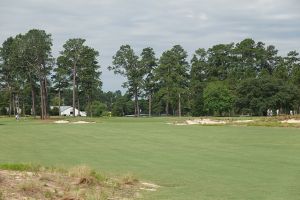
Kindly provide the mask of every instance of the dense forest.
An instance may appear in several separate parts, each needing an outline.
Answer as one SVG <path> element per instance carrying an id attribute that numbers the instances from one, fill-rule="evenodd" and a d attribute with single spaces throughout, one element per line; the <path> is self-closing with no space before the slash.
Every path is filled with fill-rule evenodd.
<path id="1" fill-rule="evenodd" d="M 89 116 L 103 116 L 107 115 L 120 116 L 131 115 L 138 116 L 142 115 L 157 116 L 166 115 L 183 116 L 195 116 L 212 115 L 219 116 L 252 115 L 258 116 L 266 115 L 268 109 L 279 110 L 281 114 L 288 114 L 292 110 L 295 114 L 300 112 L 300 60 L 299 53 L 292 51 L 283 56 L 278 54 L 278 50 L 273 46 L 248 38 L 238 43 L 218 44 L 207 49 L 199 48 L 189 57 L 187 52 L 179 44 L 165 51 L 159 58 L 151 47 L 144 48 L 139 56 L 129 45 L 122 45 L 112 58 L 112 64 L 107 68 L 117 74 L 124 76 L 127 80 L 122 86 L 128 90 L 124 95 L 119 91 L 102 92 L 101 71 L 98 51 L 86 45 L 85 40 L 80 38 L 70 39 L 63 44 L 63 49 L 57 58 L 52 57 L 52 35 L 42 30 L 32 29 L 26 33 L 7 38 L 0 48 L 0 115 L 6 115 L 13 116 L 17 114 L 39 116 L 43 119 L 59 114 L 59 106 L 67 105 L 87 112 Z M 57 106 L 52 110 L 49 106 Z"/>

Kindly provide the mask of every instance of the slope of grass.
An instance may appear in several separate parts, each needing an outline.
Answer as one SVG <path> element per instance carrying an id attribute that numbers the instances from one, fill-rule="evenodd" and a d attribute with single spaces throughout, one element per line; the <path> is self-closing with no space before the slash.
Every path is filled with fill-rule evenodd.
<path id="1" fill-rule="evenodd" d="M 162 118 L 139 119 L 127 118 L 95 119 L 97 124 L 54 124 L 50 121 L 44 122 L 28 119 L 17 122 L 12 119 L 0 118 L 0 163 L 34 163 L 49 166 L 53 165 L 60 166 L 71 166 L 85 164 L 108 173 L 121 174 L 130 172 L 141 179 L 147 180 L 162 186 L 157 192 L 147 192 L 148 199 L 201 199 L 205 200 L 220 199 L 254 199 L 270 199 L 274 200 L 285 199 L 299 199 L 300 193 L 300 129 L 294 128 L 281 128 L 226 126 L 175 126 L 166 124 L 166 122 L 174 119 Z"/>
<path id="2" fill-rule="evenodd" d="M 147 189 L 152 189 L 149 184 L 140 183 L 137 179 L 128 176 L 118 177 L 108 177 L 91 169 L 87 166 L 79 166 L 68 169 L 64 169 L 52 167 L 37 166 L 25 164 L 7 164 L 0 166 L 0 197 L 7 200 L 14 199 L 46 199 L 51 200 L 55 199 L 68 200 L 93 200 L 116 199 L 133 199 L 141 196 L 140 192 L 142 187 L 147 187 Z"/>

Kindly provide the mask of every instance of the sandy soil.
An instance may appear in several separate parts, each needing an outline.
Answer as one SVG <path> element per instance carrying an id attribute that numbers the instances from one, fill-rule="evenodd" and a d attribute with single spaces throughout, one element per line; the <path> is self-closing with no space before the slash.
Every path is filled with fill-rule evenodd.
<path id="1" fill-rule="evenodd" d="M 195 119 L 191 120 L 187 120 L 183 122 L 179 122 L 169 123 L 166 124 L 171 124 L 180 126 L 189 125 L 211 125 L 226 124 L 226 121 L 220 120 L 204 119 Z"/>
<path id="2" fill-rule="evenodd" d="M 69 123 L 69 121 L 63 120 L 57 120 L 59 121 L 54 121 L 54 123 L 59 124 L 64 124 Z"/>
<path id="3" fill-rule="evenodd" d="M 237 120 L 232 122 L 239 123 L 247 123 L 254 122 L 254 120 Z"/>
<path id="4" fill-rule="evenodd" d="M 285 120 L 281 121 L 281 123 L 285 123 L 294 124 L 300 124 L 300 120 L 298 119 L 287 119 L 289 120 Z"/>
<path id="5" fill-rule="evenodd" d="M 95 122 L 81 121 L 70 122 L 65 120 L 57 120 L 59 121 L 54 121 L 54 123 L 59 124 L 70 124 L 68 123 L 73 124 L 84 124 L 97 123 Z"/>
<path id="6" fill-rule="evenodd" d="M 80 167 L 66 173 L 50 171 L 26 172 L 22 171 L 0 170 L 0 200 L 38 200 L 42 199 L 45 200 L 49 199 L 69 200 L 101 199 L 103 196 L 107 196 L 107 199 L 128 199 L 126 200 L 141 198 L 142 194 L 139 192 L 143 190 L 152 192 L 157 190 L 159 186 L 152 183 L 140 182 L 138 180 L 126 177 L 127 178 L 106 178 L 100 181 L 91 175 L 91 171 L 88 169 Z"/>
<path id="7" fill-rule="evenodd" d="M 77 121 L 75 122 L 71 122 L 71 124 L 86 124 L 95 123 L 97 122 L 93 122 L 81 121 Z"/>

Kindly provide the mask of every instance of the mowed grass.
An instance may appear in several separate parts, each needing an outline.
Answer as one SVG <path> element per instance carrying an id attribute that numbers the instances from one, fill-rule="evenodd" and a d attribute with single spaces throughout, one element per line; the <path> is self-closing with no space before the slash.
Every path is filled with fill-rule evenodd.
<path id="1" fill-rule="evenodd" d="M 163 186 L 156 192 L 144 192 L 145 199 L 218 200 L 238 200 L 247 199 L 256 200 L 260 199 L 277 200 L 293 200 L 300 199 L 300 128 L 292 128 L 229 126 L 201 126 L 197 125 L 189 126 L 176 126 L 165 123 L 175 119 L 163 118 L 121 118 L 95 119 L 97 124 L 54 124 L 50 122 L 42 122 L 38 120 L 22 120 L 18 122 L 12 119 L 0 118 L 0 163 L 34 163 L 49 166 L 72 166 L 84 164 L 111 174 L 124 174 L 131 173 L 140 180 L 145 180 Z"/>

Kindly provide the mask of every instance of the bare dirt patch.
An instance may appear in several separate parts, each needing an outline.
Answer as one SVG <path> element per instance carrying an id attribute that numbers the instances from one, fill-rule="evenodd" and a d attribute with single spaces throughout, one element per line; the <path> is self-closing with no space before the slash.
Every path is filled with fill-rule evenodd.
<path id="1" fill-rule="evenodd" d="M 141 182 L 134 178 L 126 176 L 121 178 L 116 177 L 110 178 L 102 175 L 85 166 L 80 166 L 67 171 L 55 170 L 41 170 L 33 172 L 23 171 L 0 170 L 0 200 L 20 200 L 29 199 L 33 200 L 44 199 L 76 200 L 95 199 L 134 199 L 142 197 L 140 191 L 144 190 L 151 191 L 156 191 L 160 187 L 154 184 Z"/>
<path id="2" fill-rule="evenodd" d="M 179 122 L 169 123 L 167 124 L 179 125 L 177 126 L 190 125 L 220 125 L 225 124 L 228 122 L 221 120 L 215 120 L 209 119 L 203 118 L 205 119 L 192 119 L 186 120 L 183 122 Z"/>
<path id="3" fill-rule="evenodd" d="M 57 120 L 59 121 L 54 121 L 54 123 L 59 124 L 65 124 L 69 123 L 69 121 L 63 120 Z"/>
<path id="4" fill-rule="evenodd" d="M 157 191 L 158 188 L 160 188 L 160 186 L 153 183 L 143 182 L 141 182 L 141 187 L 140 188 L 141 190 L 152 191 Z"/>
<path id="5" fill-rule="evenodd" d="M 59 121 L 54 121 L 55 124 L 87 124 L 96 123 L 96 122 L 82 121 L 74 121 L 72 122 L 64 120 L 57 120 Z"/>
<path id="6" fill-rule="evenodd" d="M 255 121 L 253 120 L 237 120 L 232 122 L 236 123 L 250 123 Z"/>
<path id="7" fill-rule="evenodd" d="M 71 124 L 86 124 L 97 123 L 95 122 L 81 121 L 75 121 L 77 122 L 71 122 Z"/>
<path id="8" fill-rule="evenodd" d="M 300 119 L 289 119 L 281 121 L 281 123 L 295 124 L 300 124 Z"/>

